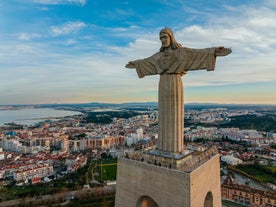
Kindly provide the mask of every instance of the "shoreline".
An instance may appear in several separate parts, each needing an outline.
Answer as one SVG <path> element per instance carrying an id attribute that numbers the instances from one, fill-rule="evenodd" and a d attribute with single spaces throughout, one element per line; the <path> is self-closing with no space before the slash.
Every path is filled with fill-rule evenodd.
<path id="1" fill-rule="evenodd" d="M 64 109 L 46 108 L 18 108 L 16 109 L 0 110 L 0 127 L 17 126 L 32 126 L 39 123 L 40 122 L 44 122 L 47 120 L 58 121 L 65 118 L 70 118 L 68 117 L 83 115 L 83 113 L 79 111 L 68 110 Z"/>

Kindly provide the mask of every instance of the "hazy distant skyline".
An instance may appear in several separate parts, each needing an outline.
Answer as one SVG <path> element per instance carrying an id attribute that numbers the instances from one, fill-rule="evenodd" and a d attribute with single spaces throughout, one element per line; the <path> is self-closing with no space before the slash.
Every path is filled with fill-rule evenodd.
<path id="1" fill-rule="evenodd" d="M 17 104 L 72 103 L 105 102 L 113 103 L 157 101 L 159 76 L 152 76 L 139 79 L 135 71 L 123 68 L 128 61 L 148 57 L 160 49 L 159 32 L 164 26 L 170 27 L 175 33 L 176 40 L 186 47 L 201 48 L 220 46 L 231 47 L 233 52 L 226 57 L 218 58 L 215 71 L 211 72 L 201 71 L 191 72 L 183 76 L 185 102 L 218 103 L 276 104 L 276 1 L 270 0 L 197 0 L 193 1 L 183 0 L 130 0 L 126 1 L 102 0 L 0 0 L 0 105 Z"/>

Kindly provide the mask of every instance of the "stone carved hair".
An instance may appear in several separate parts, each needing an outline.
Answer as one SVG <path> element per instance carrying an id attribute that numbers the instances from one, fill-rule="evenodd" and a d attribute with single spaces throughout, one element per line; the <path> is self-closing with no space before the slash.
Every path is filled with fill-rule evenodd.
<path id="1" fill-rule="evenodd" d="M 170 46 L 172 50 L 175 50 L 182 47 L 182 45 L 181 44 L 177 42 L 171 29 L 166 27 L 162 29 L 159 34 L 160 36 L 163 33 L 165 33 L 169 35 L 170 39 Z M 165 48 L 166 47 L 161 46 L 160 51 L 160 52 L 164 52 Z"/>

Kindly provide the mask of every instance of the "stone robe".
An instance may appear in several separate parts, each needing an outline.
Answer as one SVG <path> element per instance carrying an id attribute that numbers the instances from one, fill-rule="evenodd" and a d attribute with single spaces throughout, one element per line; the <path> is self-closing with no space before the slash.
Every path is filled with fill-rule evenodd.
<path id="1" fill-rule="evenodd" d="M 164 152 L 175 153 L 182 153 L 184 148 L 184 97 L 183 86 L 181 76 L 190 70 L 202 70 L 200 69 L 214 70 L 216 61 L 215 52 L 215 48 L 198 49 L 184 48 L 185 47 L 174 50 L 167 50 L 164 52 L 159 52 L 150 57 L 143 59 L 132 61 L 136 69 L 139 78 L 143 78 L 145 76 L 159 74 L 160 76 L 158 98 L 159 115 L 158 120 L 158 144 L 157 149 Z"/>

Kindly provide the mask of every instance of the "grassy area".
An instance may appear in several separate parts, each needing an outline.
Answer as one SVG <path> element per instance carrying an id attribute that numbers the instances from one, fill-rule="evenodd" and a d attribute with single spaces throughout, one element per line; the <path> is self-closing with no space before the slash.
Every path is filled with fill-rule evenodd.
<path id="1" fill-rule="evenodd" d="M 38 185 L 26 186 L 8 186 L 2 189 L 0 193 L 1 198 L 2 198 L 5 200 L 9 200 L 19 198 L 23 198 L 29 196 L 29 197 L 36 196 L 48 193 L 47 190 L 48 188 L 43 184 L 36 184 Z"/>
<path id="2" fill-rule="evenodd" d="M 102 198 L 96 199 L 91 198 L 89 199 L 79 199 L 72 201 L 68 204 L 67 205 L 63 205 L 61 206 L 68 207 L 77 207 L 75 206 L 82 207 L 92 207 L 90 206 L 97 207 L 114 207 L 115 203 L 115 194 L 111 195 L 107 195 L 100 197 Z"/>
<path id="3" fill-rule="evenodd" d="M 267 182 L 274 183 L 276 184 L 276 167 L 274 166 L 263 166 L 255 164 L 256 165 L 240 165 L 236 166 L 236 168 L 242 171 L 243 171 L 248 174 L 257 178 L 263 182 Z"/>
<path id="4" fill-rule="evenodd" d="M 98 180 L 102 181 L 111 180 L 116 180 L 117 170 L 117 160 L 115 159 L 110 159 L 108 160 L 98 160 L 97 163 L 98 164 L 94 163 L 95 167 L 96 168 L 94 168 L 97 173 L 96 172 L 95 179 Z"/>
<path id="5" fill-rule="evenodd" d="M 276 166 L 267 166 L 268 170 L 269 170 L 273 173 L 275 174 L 276 172 Z"/>
<path id="6" fill-rule="evenodd" d="M 105 164 L 99 165 L 100 170 L 100 174 L 102 174 L 102 179 L 100 180 L 116 180 L 117 164 L 118 163 L 114 163 L 112 164 Z"/>

